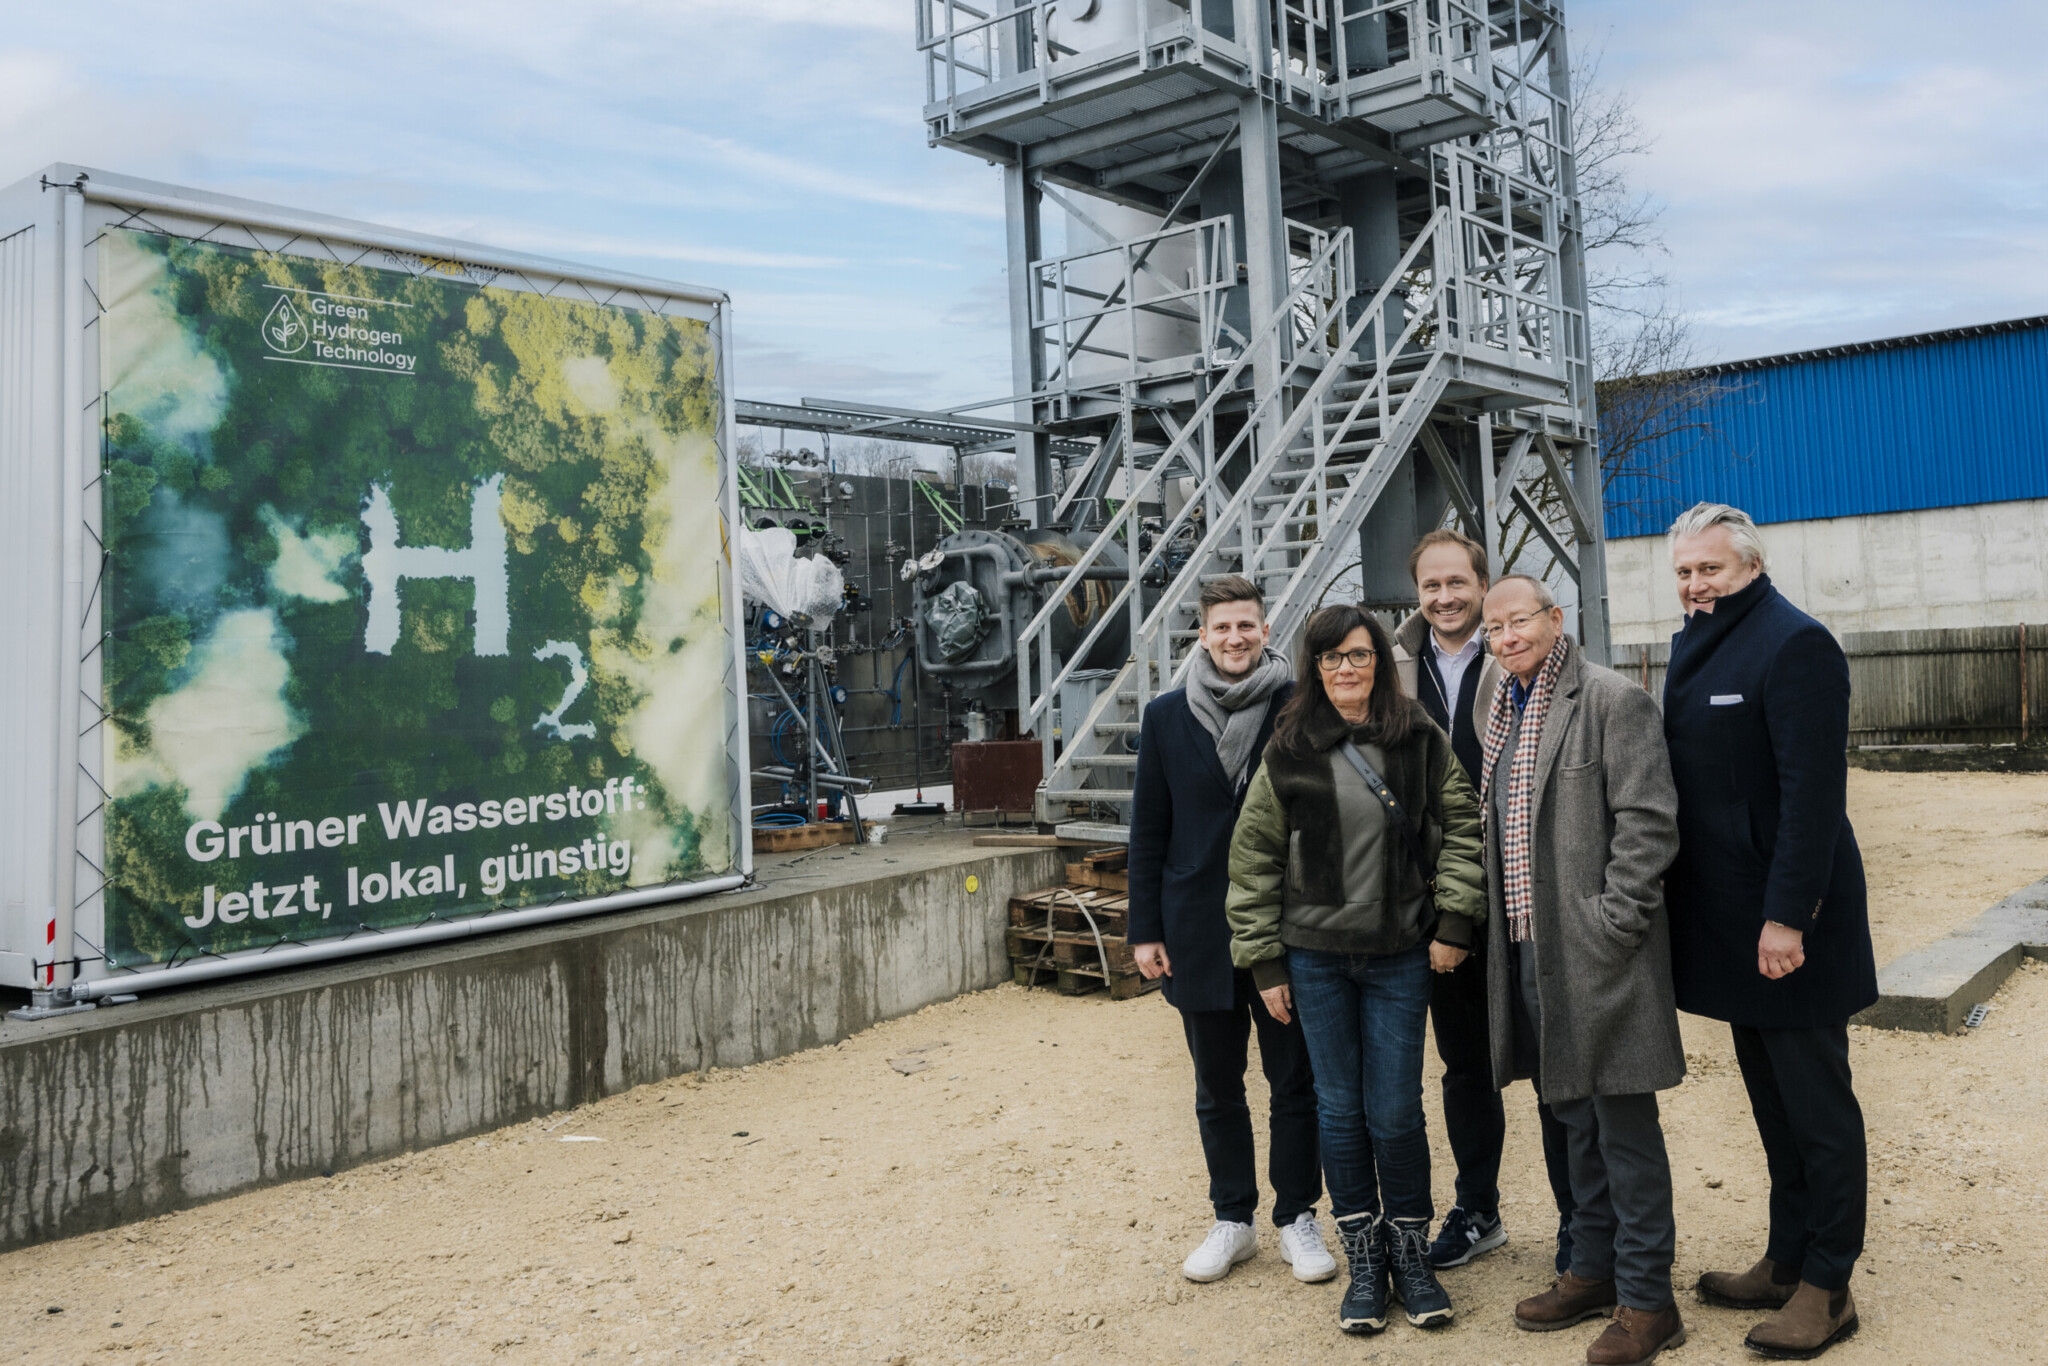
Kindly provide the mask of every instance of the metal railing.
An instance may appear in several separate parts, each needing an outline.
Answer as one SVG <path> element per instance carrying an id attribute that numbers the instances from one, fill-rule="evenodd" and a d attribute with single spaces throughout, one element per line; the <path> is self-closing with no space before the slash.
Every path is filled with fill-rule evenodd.
<path id="1" fill-rule="evenodd" d="M 1568 367 L 1583 360 L 1587 343 L 1583 312 L 1568 305 L 1562 276 L 1559 198 L 1550 188 L 1464 149 L 1454 149 L 1439 158 L 1441 197 L 1455 212 L 1459 238 L 1459 316 L 1462 343 L 1470 350 L 1483 348 L 1499 353 L 1494 359 L 1518 371 L 1565 379 Z"/>
<path id="2" fill-rule="evenodd" d="M 1049 787 L 1099 752 L 1092 729 L 1107 709 L 1134 719 L 1150 695 L 1177 684 L 1189 658 L 1185 627 L 1206 577 L 1234 557 L 1252 577 L 1284 571 L 1290 580 L 1273 602 L 1271 618 L 1283 633 L 1291 631 L 1348 530 L 1354 530 L 1393 467 L 1383 454 L 1405 428 L 1418 427 L 1442 387 L 1441 354 L 1421 342 L 1453 335 L 1450 263 L 1457 249 L 1451 214 L 1439 209 L 1380 292 L 1348 326 L 1341 322 L 1349 297 L 1329 300 L 1315 327 L 1342 328 L 1335 351 L 1342 356 L 1372 355 L 1374 362 L 1327 365 L 1302 389 L 1310 353 L 1297 354 L 1220 451 L 1193 452 L 1221 400 L 1236 388 L 1246 366 L 1314 303 L 1317 274 L 1352 248 L 1348 229 L 1332 235 L 1309 269 L 1149 470 L 1137 478 L 1127 498 L 1019 635 L 1019 727 L 1046 735 Z M 1131 541 L 1137 507 L 1155 493 L 1177 456 L 1202 473 L 1185 504 L 1153 539 L 1149 550 L 1129 555 L 1129 573 L 1101 618 L 1055 674 L 1051 633 L 1052 617 L 1111 540 Z M 1047 720 L 1061 689 L 1119 611 L 1130 614 L 1133 657 L 1081 726 L 1067 725 L 1067 749 L 1054 762 Z M 1139 588 L 1199 515 L 1198 543 L 1148 612 Z M 1247 475 L 1232 489 L 1221 472 L 1261 431 Z M 1327 403 L 1340 378 L 1364 370 L 1367 375 L 1349 402 Z M 1424 273 L 1434 282 L 1419 293 L 1403 283 Z M 1401 302 L 1399 331 L 1389 322 L 1390 303 Z M 1299 528 L 1312 518 L 1320 534 L 1304 539 Z M 1361 442 L 1352 437 L 1368 425 L 1375 433 Z"/>
<path id="3" fill-rule="evenodd" d="M 1489 20 L 1487 0 L 1341 0 L 1334 28 L 1335 73 L 1347 80 L 1352 66 L 1349 39 L 1359 21 L 1382 19 L 1388 30 L 1389 46 L 1405 51 L 1404 59 L 1387 67 L 1418 65 L 1438 78 L 1432 86 L 1441 93 L 1455 77 L 1484 91 L 1491 81 L 1492 47 L 1512 41 L 1508 29 Z"/>
<path id="4" fill-rule="evenodd" d="M 1209 367 L 1220 363 L 1226 338 L 1236 336 L 1224 320 L 1227 294 L 1236 284 L 1237 257 L 1232 220 L 1224 216 L 1168 227 L 1124 241 L 1031 263 L 1031 328 L 1034 342 L 1041 348 L 1047 390 L 1069 383 L 1081 356 L 1102 357 L 1104 364 L 1090 367 L 1089 383 L 1109 383 L 1140 378 L 1150 366 L 1169 359 Z M 1141 341 L 1141 322 L 1158 319 L 1192 332 L 1192 347 L 1170 354 L 1150 355 Z M 1184 261 L 1179 279 L 1169 272 Z"/>
<path id="5" fill-rule="evenodd" d="M 1057 41 L 1052 20 L 1063 4 L 1071 9 L 1075 0 L 982 0 L 979 5 L 962 0 L 914 0 L 916 50 L 925 58 L 927 106 L 943 98 L 948 104 L 1011 77 L 1035 73 L 1041 99 L 1048 98 L 1059 58 L 1077 56 L 1080 50 Z M 1146 5 L 1137 4 L 1137 34 L 1130 51 L 1144 52 L 1152 40 Z"/>
<path id="6" fill-rule="evenodd" d="M 1285 220 L 1289 251 L 1289 284 L 1291 296 L 1298 300 L 1293 312 L 1292 346 L 1296 354 L 1307 352 L 1328 358 L 1339 339 L 1342 323 L 1328 323 L 1333 305 L 1355 294 L 1355 263 L 1351 253 L 1328 254 L 1329 232 L 1292 220 Z"/>

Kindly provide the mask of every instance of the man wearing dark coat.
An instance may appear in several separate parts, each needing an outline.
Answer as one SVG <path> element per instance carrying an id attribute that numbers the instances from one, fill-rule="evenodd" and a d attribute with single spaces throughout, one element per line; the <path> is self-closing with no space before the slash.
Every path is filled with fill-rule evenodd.
<path id="1" fill-rule="evenodd" d="M 1323 1240 L 1314 1210 L 1322 1192 L 1316 1099 L 1307 1043 L 1298 1018 L 1281 1023 L 1268 1012 L 1249 972 L 1233 968 L 1225 909 L 1228 853 L 1237 816 L 1292 685 L 1288 662 L 1266 647 L 1270 632 L 1259 591 L 1248 579 L 1232 575 L 1205 586 L 1199 600 L 1201 630 L 1187 685 L 1163 694 L 1146 706 L 1141 725 L 1129 848 L 1129 938 L 1140 972 L 1163 981 L 1164 995 L 1180 1011 L 1195 1073 L 1197 1119 L 1208 1169 L 1215 1224 L 1183 1264 L 1183 1275 L 1195 1281 L 1218 1281 L 1257 1250 L 1254 1220 L 1260 1202 L 1252 1122 L 1245 1089 L 1249 1037 L 1256 1028 L 1261 1062 L 1270 1090 L 1269 1170 L 1280 1254 L 1300 1281 L 1327 1281 L 1338 1269 Z"/>
<path id="2" fill-rule="evenodd" d="M 1668 877 L 1675 996 L 1681 1009 L 1728 1022 L 1765 1154 L 1770 1182 L 1768 1242 L 1762 1259 L 1745 1273 L 1709 1272 L 1698 1282 L 1701 1299 L 1727 1307 L 1774 1310 L 1745 1340 L 1760 1356 L 1809 1359 L 1855 1331 L 1858 1321 L 1848 1281 L 1863 1244 L 1867 1198 L 1866 1141 L 1848 1058 L 1847 1021 L 1878 998 L 1861 857 L 1846 811 L 1846 755 L 1850 686 L 1845 654 L 1825 627 L 1784 599 L 1765 574 L 1761 538 L 1745 512 L 1705 502 L 1682 514 L 1669 533 L 1674 569 L 1687 621 L 1673 640 L 1664 696 L 1664 726 L 1679 794 L 1680 853 Z"/>

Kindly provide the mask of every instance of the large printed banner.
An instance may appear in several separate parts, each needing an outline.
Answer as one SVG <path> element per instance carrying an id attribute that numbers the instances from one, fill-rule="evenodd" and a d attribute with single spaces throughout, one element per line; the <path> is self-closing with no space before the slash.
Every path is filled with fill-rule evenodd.
<path id="1" fill-rule="evenodd" d="M 717 451 L 719 383 L 708 324 L 398 270 L 325 263 L 125 230 L 106 233 L 100 247 L 105 404 L 103 667 L 107 957 L 134 966 L 607 893 L 726 869 L 732 860 Z"/>

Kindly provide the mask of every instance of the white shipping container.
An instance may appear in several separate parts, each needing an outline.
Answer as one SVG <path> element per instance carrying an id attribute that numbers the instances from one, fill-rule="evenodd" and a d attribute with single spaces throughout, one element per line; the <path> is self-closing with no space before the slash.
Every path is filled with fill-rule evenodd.
<path id="1" fill-rule="evenodd" d="M 739 509 L 732 469 L 729 300 L 706 291 L 60 164 L 0 192 L 0 913 L 0 986 L 35 990 L 40 1007 L 667 900 L 739 885 L 750 871 L 741 601 L 728 547 Z"/>

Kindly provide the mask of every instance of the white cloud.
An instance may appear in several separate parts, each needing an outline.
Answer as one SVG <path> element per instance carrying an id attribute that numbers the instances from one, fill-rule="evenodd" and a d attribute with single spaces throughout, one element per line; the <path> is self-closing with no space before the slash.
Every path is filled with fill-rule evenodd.
<path id="1" fill-rule="evenodd" d="M 725 716 L 681 700 L 719 698 L 728 661 L 720 609 L 721 558 L 705 552 L 720 545 L 725 533 L 718 508 L 715 449 L 706 437 L 674 438 L 644 422 L 638 431 L 666 473 L 666 484 L 655 493 L 661 511 L 650 514 L 642 544 L 652 561 L 637 616 L 640 641 L 619 643 L 603 636 L 593 642 L 592 663 L 602 670 L 625 680 L 641 700 L 619 722 L 615 734 L 630 752 L 654 771 L 668 795 L 700 819 L 701 852 L 712 872 L 723 872 L 730 840 L 726 802 Z M 643 876 L 675 856 L 668 829 L 653 822 L 651 813 L 628 812 L 616 827 L 635 845 L 636 873 Z"/>
<path id="2" fill-rule="evenodd" d="M 504 224 L 486 233 L 492 244 L 520 251 L 573 257 L 597 256 L 743 266 L 780 270 L 823 270 L 847 265 L 843 257 L 763 251 L 734 246 L 697 245 L 656 235 L 632 237 L 539 230 L 517 224 Z M 419 230 L 440 235 L 475 238 L 480 234 L 474 226 L 414 224 Z"/>
<path id="3" fill-rule="evenodd" d="M 352 530 L 335 530 L 302 535 L 273 508 L 267 504 L 259 511 L 277 544 L 278 553 L 267 574 L 273 593 L 325 604 L 348 600 L 350 590 L 336 579 L 346 561 L 360 550 Z"/>
<path id="4" fill-rule="evenodd" d="M 112 319 L 107 332 L 107 385 L 113 410 L 140 418 L 160 436 L 197 443 L 214 429 L 227 403 L 227 378 L 220 365 L 178 317 L 171 295 L 165 258 L 142 247 L 131 233 L 112 233 L 102 238 L 100 300 Z"/>
<path id="5" fill-rule="evenodd" d="M 0 48 L 0 186 L 11 184 L 57 162 L 116 169 L 147 164 L 169 170 L 175 175 L 191 173 L 193 153 L 203 145 L 224 153 L 239 147 L 241 122 L 235 107 L 217 91 L 168 93 L 145 100 L 89 77 L 90 55 L 35 48 Z"/>
<path id="6" fill-rule="evenodd" d="M 2048 7 L 1993 0 L 1964 9 L 1886 0 L 1816 0 L 1796 7 L 1744 0 L 1652 6 L 1595 0 L 1573 9 L 1581 48 L 1610 23 L 1603 79 L 1631 92 L 1656 147 L 1634 167 L 1638 185 L 1666 203 L 1667 271 L 1695 316 L 1709 358 L 1734 358 L 2047 312 L 2048 188 L 2035 169 L 2048 159 L 2048 89 L 2038 80 L 2035 55 L 2048 40 Z"/>
<path id="7" fill-rule="evenodd" d="M 304 732 L 303 723 L 294 716 L 283 697 L 290 666 L 277 645 L 278 621 L 270 610 L 240 610 L 224 614 L 196 651 L 195 669 L 185 685 L 152 701 L 146 713 L 151 743 L 140 747 L 121 746 L 108 765 L 115 796 L 132 795 L 152 786 L 176 783 L 186 789 L 185 809 L 200 819 L 217 819 L 240 792 L 250 771 Z"/>

